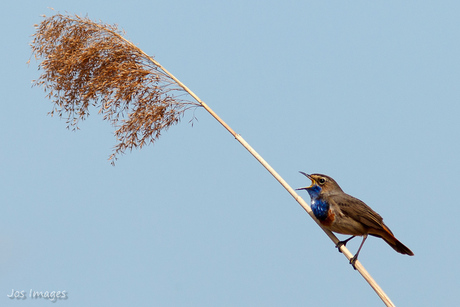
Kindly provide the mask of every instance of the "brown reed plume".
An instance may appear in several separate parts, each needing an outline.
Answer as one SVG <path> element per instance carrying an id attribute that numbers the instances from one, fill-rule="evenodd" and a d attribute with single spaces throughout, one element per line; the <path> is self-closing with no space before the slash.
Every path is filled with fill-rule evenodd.
<path id="1" fill-rule="evenodd" d="M 158 139 L 162 131 L 179 122 L 183 114 L 188 108 L 199 106 L 198 103 L 180 99 L 186 92 L 152 58 L 123 37 L 124 32 L 119 30 L 116 25 L 108 25 L 82 17 L 57 14 L 43 20 L 36 28 L 31 47 L 36 59 L 41 61 L 38 69 L 43 71 L 40 77 L 33 82 L 34 86 L 42 86 L 54 105 L 50 115 L 56 115 L 67 120 L 67 128 L 78 129 L 78 123 L 90 115 L 90 107 L 94 107 L 108 121 L 116 128 L 115 135 L 118 142 L 109 159 L 113 164 L 119 154 L 124 153 L 127 149 L 140 148 Z"/>

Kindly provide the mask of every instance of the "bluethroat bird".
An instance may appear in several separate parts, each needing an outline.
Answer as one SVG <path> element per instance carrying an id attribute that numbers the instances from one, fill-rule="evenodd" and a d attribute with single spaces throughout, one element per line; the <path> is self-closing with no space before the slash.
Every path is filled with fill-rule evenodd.
<path id="1" fill-rule="evenodd" d="M 355 262 L 364 243 L 369 235 L 382 238 L 387 243 L 396 251 L 402 254 L 413 256 L 413 252 L 398 240 L 395 237 L 391 231 L 384 223 L 382 217 L 362 201 L 345 193 L 333 178 L 320 174 L 308 174 L 300 172 L 312 181 L 311 185 L 297 190 L 307 190 L 311 198 L 311 208 L 315 216 L 319 221 L 323 227 L 333 232 L 353 236 L 345 240 L 337 243 L 336 247 L 340 250 L 340 246 L 344 245 L 356 236 L 363 236 L 363 240 L 356 253 L 350 260 L 350 264 L 355 268 Z"/>

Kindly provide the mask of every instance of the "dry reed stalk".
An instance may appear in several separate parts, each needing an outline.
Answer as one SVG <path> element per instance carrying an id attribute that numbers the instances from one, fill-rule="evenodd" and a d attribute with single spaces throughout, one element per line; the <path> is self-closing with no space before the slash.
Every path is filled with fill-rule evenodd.
<path id="1" fill-rule="evenodd" d="M 156 61 L 122 36 L 123 32 L 119 31 L 115 25 L 108 25 L 94 22 L 86 18 L 57 14 L 44 20 L 37 28 L 31 46 L 36 59 L 43 59 L 38 68 L 46 71 L 33 83 L 49 92 L 47 96 L 54 101 L 54 109 L 49 113 L 53 116 L 56 112 L 60 117 L 66 116 L 68 127 L 77 127 L 78 122 L 89 116 L 89 105 L 97 107 L 105 120 L 109 120 L 117 129 L 114 134 L 119 142 L 115 147 L 115 151 L 110 157 L 113 163 L 118 153 L 124 153 L 126 149 L 140 148 L 148 143 L 153 143 L 160 135 L 161 131 L 178 122 L 183 113 L 191 107 L 202 106 L 241 143 L 293 197 L 323 230 L 336 245 L 340 240 L 330 231 L 323 228 L 314 215 L 310 207 L 266 161 L 238 134 L 219 117 L 215 112 L 194 93 Z M 395 306 L 390 299 L 365 269 L 360 262 L 356 260 L 355 267 L 387 306 Z M 198 102 L 179 100 L 175 92 L 187 93 Z M 348 260 L 353 256 L 344 245 L 339 248 Z M 121 119 L 126 115 L 128 120 Z"/>

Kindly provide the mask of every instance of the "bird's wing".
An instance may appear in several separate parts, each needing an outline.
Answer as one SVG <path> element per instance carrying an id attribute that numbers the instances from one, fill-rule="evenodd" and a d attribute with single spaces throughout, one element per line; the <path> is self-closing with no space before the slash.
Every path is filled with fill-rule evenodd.
<path id="1" fill-rule="evenodd" d="M 363 224 L 368 227 L 380 229 L 384 228 L 383 218 L 362 201 L 356 198 L 344 193 L 345 194 L 338 194 L 329 196 L 334 204 L 335 203 L 339 209 L 344 215 L 349 217 Z"/>

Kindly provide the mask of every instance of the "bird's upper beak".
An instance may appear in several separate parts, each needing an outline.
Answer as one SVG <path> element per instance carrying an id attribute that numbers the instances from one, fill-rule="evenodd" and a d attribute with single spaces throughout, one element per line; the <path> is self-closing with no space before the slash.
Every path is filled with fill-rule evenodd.
<path id="1" fill-rule="evenodd" d="M 313 186 L 316 182 L 313 177 L 308 174 L 305 173 L 301 171 L 298 171 L 302 174 L 309 178 L 312 182 L 310 186 L 296 189 L 297 190 L 307 190 L 309 188 L 313 187 Z"/>

